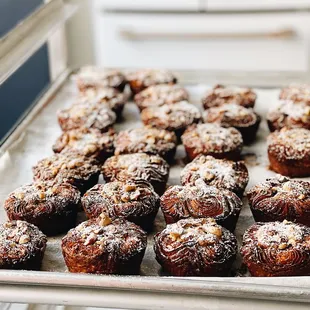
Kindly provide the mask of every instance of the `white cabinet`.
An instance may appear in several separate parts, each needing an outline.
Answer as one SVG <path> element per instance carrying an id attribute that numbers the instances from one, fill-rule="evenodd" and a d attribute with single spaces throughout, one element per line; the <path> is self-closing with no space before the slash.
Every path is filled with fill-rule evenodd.
<path id="1" fill-rule="evenodd" d="M 132 1 L 126 0 L 101 0 L 96 2 L 96 7 L 102 9 L 106 10 L 119 11 L 149 11 L 153 10 L 162 11 L 197 11 L 201 9 L 205 8 L 206 0 L 130 0 Z"/>
<path id="2" fill-rule="evenodd" d="M 310 13 L 240 14 L 189 14 L 117 13 L 105 13 L 96 10 L 95 27 L 96 57 L 98 64 L 110 67 L 132 68 L 137 67 L 164 67 L 173 69 L 190 70 L 244 71 L 249 72 L 257 71 L 272 72 L 308 72 L 309 65 Z"/>
<path id="3" fill-rule="evenodd" d="M 255 10 L 281 10 L 294 9 L 292 10 L 298 9 L 309 8 L 310 4 L 310 0 L 258 0 L 260 1 L 254 0 L 207 0 L 206 7 L 208 11 L 218 10 L 219 11 L 241 11 L 246 10 L 244 11 Z"/>

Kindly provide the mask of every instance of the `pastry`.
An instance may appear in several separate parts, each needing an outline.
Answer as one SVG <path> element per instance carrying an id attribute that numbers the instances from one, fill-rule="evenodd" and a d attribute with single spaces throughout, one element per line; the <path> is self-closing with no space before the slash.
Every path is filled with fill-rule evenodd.
<path id="1" fill-rule="evenodd" d="M 116 122 L 116 115 L 110 108 L 105 105 L 91 104 L 87 102 L 83 102 L 81 103 L 77 103 L 68 108 L 58 111 L 58 121 L 62 130 L 65 131 L 76 129 L 83 127 L 88 128 L 94 128 L 99 130 L 102 132 L 108 131 Z"/>
<path id="2" fill-rule="evenodd" d="M 189 100 L 189 94 L 184 88 L 179 85 L 160 84 L 158 85 L 154 85 L 147 88 L 140 92 L 134 96 L 134 101 L 138 107 L 141 112 L 144 108 L 153 107 L 158 107 L 166 104 L 175 103 L 186 100 Z"/>
<path id="3" fill-rule="evenodd" d="M 288 220 L 310 226 L 310 182 L 299 180 L 291 180 L 285 177 L 279 175 L 275 178 L 267 179 L 266 181 L 258 184 L 248 191 L 247 195 L 252 213 L 256 222 L 267 222 Z"/>
<path id="4" fill-rule="evenodd" d="M 261 119 L 252 109 L 244 107 L 234 103 L 232 103 L 210 108 L 203 113 L 204 122 L 209 123 L 216 123 L 223 127 L 234 127 L 239 130 L 242 136 L 243 140 L 245 144 L 250 144 L 255 140 Z"/>
<path id="5" fill-rule="evenodd" d="M 162 157 L 166 160 L 170 162 L 174 159 L 177 143 L 177 139 L 174 133 L 166 130 L 148 127 L 143 127 L 141 128 L 137 128 L 125 130 L 120 132 L 117 137 L 115 141 L 115 155 L 125 154 L 140 153 L 144 153 L 156 155 L 160 155 Z"/>
<path id="6" fill-rule="evenodd" d="M 155 235 L 154 249 L 156 254 L 156 259 L 166 272 L 174 276 L 227 276 L 235 259 L 237 251 L 237 241 L 234 235 L 230 232 L 217 224 L 213 218 L 204 218 L 196 219 L 190 218 L 181 220 L 176 223 L 167 225 L 165 229 Z"/>
<path id="7" fill-rule="evenodd" d="M 114 70 L 106 70 L 103 68 L 91 66 L 85 66 L 79 70 L 75 76 L 76 83 L 81 93 L 86 92 L 90 90 L 96 90 L 107 87 L 111 87 L 121 92 L 123 91 L 127 83 L 126 78 L 120 71 Z"/>
<path id="8" fill-rule="evenodd" d="M 80 224 L 75 228 L 71 229 L 68 233 L 62 240 L 62 250 L 65 262 L 70 272 L 77 273 L 106 274 L 135 274 L 139 273 L 141 262 L 143 258 L 147 244 L 147 237 L 145 232 L 138 226 L 121 218 L 112 220 L 102 214 L 99 218 L 89 220 Z"/>
<path id="9" fill-rule="evenodd" d="M 144 70 L 140 70 L 133 72 L 132 72 L 127 75 L 127 79 L 130 86 L 131 90 L 134 95 L 140 92 L 146 88 L 150 86 L 156 85 L 159 84 L 167 84 L 171 85 L 176 84 L 177 80 L 177 79 L 171 72 L 167 70 L 145 69 Z"/>
<path id="10" fill-rule="evenodd" d="M 219 106 L 229 103 L 235 103 L 242 106 L 246 108 L 253 108 L 257 97 L 254 91 L 250 88 L 233 87 L 229 87 L 222 85 L 215 85 L 212 89 L 208 91 L 202 99 L 202 103 L 205 110 L 212 107 Z"/>
<path id="11" fill-rule="evenodd" d="M 52 180 L 58 183 L 62 183 L 66 182 L 71 184 L 75 186 L 79 189 L 82 194 L 87 190 L 97 184 L 100 172 L 100 168 L 97 161 L 91 157 L 87 157 L 78 153 L 74 152 L 65 152 L 48 157 L 41 160 L 33 167 L 33 177 L 34 181 L 50 181 Z"/>
<path id="12" fill-rule="evenodd" d="M 161 197 L 160 201 L 161 209 L 164 215 L 166 223 L 169 224 L 174 223 L 182 219 L 191 218 L 202 218 L 211 217 L 215 219 L 217 223 L 233 232 L 235 228 L 242 206 L 242 202 L 237 195 L 230 191 L 225 189 L 219 189 L 213 186 L 206 185 L 202 179 L 196 181 L 195 186 L 187 185 L 183 186 L 177 185 L 170 187 Z"/>
<path id="13" fill-rule="evenodd" d="M 180 137 L 186 128 L 190 125 L 197 123 L 201 120 L 201 116 L 200 112 L 197 107 L 193 105 L 186 101 L 182 101 L 177 103 L 171 104 L 167 104 L 160 107 L 151 107 L 144 109 L 141 113 L 141 118 L 143 123 L 150 126 L 175 132 L 178 138 Z"/>
<path id="14" fill-rule="evenodd" d="M 80 205 L 80 193 L 77 188 L 69 184 L 54 184 L 51 182 L 42 181 L 22 186 L 13 191 L 5 201 L 4 208 L 10 220 L 23 220 L 35 225 L 46 235 L 56 235 L 67 231 L 75 225 L 78 209 Z"/>
<path id="15" fill-rule="evenodd" d="M 302 102 L 298 103 L 294 103 L 293 101 L 281 101 L 277 106 L 269 111 L 267 115 L 267 120 L 270 131 L 281 130 L 283 127 L 292 128 L 302 127 L 303 128 L 310 129 L 310 105 Z"/>
<path id="16" fill-rule="evenodd" d="M 130 180 L 135 181 L 145 180 L 151 183 L 157 193 L 160 195 L 165 191 L 165 189 L 169 174 L 169 166 L 164 159 L 157 155 L 150 155 L 143 153 L 138 153 L 134 154 L 116 155 L 107 159 L 102 168 L 103 176 L 106 182 L 117 181 L 126 182 Z"/>
<path id="17" fill-rule="evenodd" d="M 236 160 L 240 159 L 240 154 L 242 150 L 243 144 L 243 140 L 241 135 L 239 131 L 232 127 L 225 128 L 218 125 L 219 124 L 195 124 L 188 127 L 185 131 L 181 137 L 182 142 L 185 148 L 189 160 L 192 160 L 201 154 L 206 155 L 210 155 L 216 158 L 222 159 L 224 158 L 232 160 Z"/>
<path id="18" fill-rule="evenodd" d="M 106 159 L 114 154 L 114 140 L 116 136 L 115 130 L 111 128 L 106 132 L 102 133 L 99 129 L 85 128 L 81 128 L 79 129 L 72 130 L 65 132 L 64 131 L 58 139 L 57 139 L 52 148 L 55 153 L 68 152 L 72 151 L 80 153 L 88 157 L 92 157 L 96 159 L 101 162 L 104 162 Z"/>
<path id="19" fill-rule="evenodd" d="M 154 220 L 159 208 L 160 201 L 158 196 L 154 191 L 152 186 L 146 181 L 135 182 L 130 180 L 125 182 L 116 181 L 104 184 L 98 184 L 86 192 L 82 198 L 82 206 L 88 218 L 96 218 L 103 212 L 111 218 L 117 218 L 122 217 L 142 227 L 143 229 L 148 231 L 152 229 Z"/>
<path id="20" fill-rule="evenodd" d="M 16 220 L 18 221 L 8 221 L 0 225 L 0 269 L 10 269 L 33 270 L 38 270 L 40 269 L 46 246 L 47 240 L 46 236 L 35 226 L 24 221 Z"/>
<path id="21" fill-rule="evenodd" d="M 293 223 L 285 220 L 281 222 L 256 223 L 247 229 L 243 237 L 243 242 L 241 250 L 241 254 L 244 262 L 252 276 L 263 277 L 286 276 L 305 276 L 310 275 L 310 228 L 304 225 Z"/>
<path id="22" fill-rule="evenodd" d="M 303 177 L 310 176 L 310 131 L 306 129 L 300 128 L 288 129 L 284 127 L 281 131 L 277 131 L 270 134 L 267 141 L 268 145 L 268 155 L 270 163 L 270 168 L 276 172 L 283 175 L 293 177 Z"/>
<path id="23" fill-rule="evenodd" d="M 245 165 L 242 161 L 236 162 L 231 161 L 224 159 L 216 159 L 211 156 L 199 155 L 201 156 L 196 157 L 193 161 L 185 166 L 181 172 L 181 184 L 184 185 L 190 184 L 192 185 L 196 185 L 197 180 L 202 180 L 208 185 L 216 187 L 220 189 L 226 189 L 231 191 L 238 195 L 241 199 L 249 179 L 248 171 Z"/>

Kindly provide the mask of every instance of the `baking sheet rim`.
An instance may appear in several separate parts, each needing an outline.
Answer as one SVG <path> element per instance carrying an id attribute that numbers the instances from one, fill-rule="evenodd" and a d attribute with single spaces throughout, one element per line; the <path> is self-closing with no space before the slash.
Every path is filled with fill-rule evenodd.
<path id="1" fill-rule="evenodd" d="M 310 302 L 310 286 L 306 285 L 310 282 L 310 277 L 290 277 L 291 280 L 296 279 L 296 286 L 288 285 L 280 285 L 278 282 L 288 277 L 274 278 L 236 277 L 214 278 L 177 277 L 157 276 L 128 276 L 73 274 L 68 273 L 41 271 L 0 270 L 0 284 L 11 285 L 11 284 L 20 285 L 43 286 L 54 287 L 59 286 L 75 288 L 97 288 L 113 290 L 147 291 L 158 292 L 164 292 L 174 294 L 181 294 L 213 296 L 219 296 L 245 298 L 254 298 L 272 300 Z M 0 146 L 0 154 L 2 154 L 22 135 L 23 131 L 40 111 L 44 108 L 66 82 L 72 72 L 68 70 L 61 75 L 50 87 L 46 92 L 37 102 L 4 143 Z M 305 286 L 298 286 L 302 279 L 306 280 Z"/>

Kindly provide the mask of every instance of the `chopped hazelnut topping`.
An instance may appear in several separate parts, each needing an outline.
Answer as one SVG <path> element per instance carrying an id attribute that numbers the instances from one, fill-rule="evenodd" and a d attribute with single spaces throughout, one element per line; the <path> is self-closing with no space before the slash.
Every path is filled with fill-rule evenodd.
<path id="1" fill-rule="evenodd" d="M 30 236 L 25 234 L 26 235 L 22 235 L 19 239 L 19 244 L 24 244 L 29 242 L 30 240 Z"/>
<path id="2" fill-rule="evenodd" d="M 287 248 L 288 246 L 288 244 L 286 243 L 281 243 L 280 245 L 279 243 L 278 249 L 282 250 Z"/>
<path id="3" fill-rule="evenodd" d="M 170 236 L 173 241 L 176 241 L 180 239 L 181 235 L 180 233 L 174 232 L 170 232 Z"/>
<path id="4" fill-rule="evenodd" d="M 23 199 L 25 196 L 26 195 L 22 192 L 18 193 L 16 196 L 16 198 L 21 199 Z"/>
<path id="5" fill-rule="evenodd" d="M 128 184 L 125 186 L 125 191 L 128 192 L 135 191 L 136 189 L 136 185 Z"/>
<path id="6" fill-rule="evenodd" d="M 130 165 L 128 168 L 128 172 L 133 172 L 137 170 L 137 167 L 133 165 Z"/>
<path id="7" fill-rule="evenodd" d="M 305 199 L 305 195 L 303 194 L 302 194 L 298 196 L 298 199 L 302 200 Z"/>
<path id="8" fill-rule="evenodd" d="M 209 181 L 213 179 L 214 179 L 215 175 L 209 172 L 206 172 L 204 176 L 205 179 Z"/>
<path id="9" fill-rule="evenodd" d="M 216 226 L 212 227 L 213 226 L 209 227 L 208 227 L 206 232 L 214 235 L 218 237 L 219 239 L 222 235 L 222 231 L 220 227 L 214 227 Z"/>
<path id="10" fill-rule="evenodd" d="M 136 191 L 130 194 L 130 199 L 133 200 L 137 199 L 140 195 L 140 191 L 138 190 L 136 190 Z"/>
<path id="11" fill-rule="evenodd" d="M 39 192 L 38 196 L 39 196 L 40 199 L 45 199 L 46 196 L 44 192 Z"/>
<path id="12" fill-rule="evenodd" d="M 112 223 L 112 221 L 106 214 L 102 213 L 100 216 L 100 225 L 102 226 L 106 226 Z"/>
<path id="13" fill-rule="evenodd" d="M 52 171 L 53 176 L 56 176 L 58 174 L 59 170 L 58 168 L 53 168 Z"/>
<path id="14" fill-rule="evenodd" d="M 97 239 L 97 235 L 94 233 L 90 233 L 90 234 L 86 239 L 84 243 L 84 245 L 91 245 L 95 243 Z"/>
<path id="15" fill-rule="evenodd" d="M 126 193 L 125 193 L 121 196 L 121 200 L 124 202 L 126 202 L 130 201 L 130 195 Z"/>
<path id="16" fill-rule="evenodd" d="M 151 163 L 161 164 L 159 163 L 161 163 L 161 159 L 158 157 L 152 157 L 151 159 Z"/>

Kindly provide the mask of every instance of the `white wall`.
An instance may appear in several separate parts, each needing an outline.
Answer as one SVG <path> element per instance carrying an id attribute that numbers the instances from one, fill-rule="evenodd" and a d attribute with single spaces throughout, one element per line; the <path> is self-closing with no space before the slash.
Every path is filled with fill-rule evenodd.
<path id="1" fill-rule="evenodd" d="M 74 0 L 70 2 L 76 3 L 80 6 L 78 11 L 71 20 L 67 23 L 67 30 L 68 52 L 69 66 L 72 68 L 77 68 L 83 65 L 88 64 L 94 64 L 93 38 L 92 26 L 91 13 L 91 0 Z"/>

